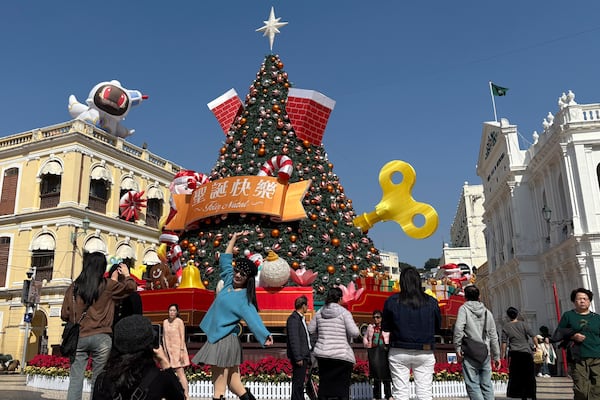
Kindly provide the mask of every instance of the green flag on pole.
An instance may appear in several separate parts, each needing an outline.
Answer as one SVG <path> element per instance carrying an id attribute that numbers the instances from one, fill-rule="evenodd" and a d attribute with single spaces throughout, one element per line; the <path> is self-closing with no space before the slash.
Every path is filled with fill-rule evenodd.
<path id="1" fill-rule="evenodd" d="M 507 91 L 510 89 L 503 87 L 491 83 L 492 92 L 494 96 L 505 96 Z"/>

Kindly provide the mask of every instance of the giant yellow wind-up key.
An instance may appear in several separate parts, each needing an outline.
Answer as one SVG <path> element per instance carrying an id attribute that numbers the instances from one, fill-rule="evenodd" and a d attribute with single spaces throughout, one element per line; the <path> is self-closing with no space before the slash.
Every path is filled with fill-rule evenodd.
<path id="1" fill-rule="evenodd" d="M 398 160 L 388 162 L 380 171 L 379 180 L 383 193 L 381 201 L 375 206 L 375 210 L 354 218 L 353 223 L 364 232 L 368 231 L 376 222 L 392 220 L 398 223 L 407 235 L 416 239 L 423 239 L 432 235 L 438 227 L 438 214 L 431 205 L 415 201 L 412 196 L 412 189 L 416 181 L 416 174 L 411 164 Z M 391 180 L 394 173 L 402 173 L 402 181 L 396 184 Z M 417 216 L 422 216 L 425 222 L 419 227 L 414 223 Z"/>

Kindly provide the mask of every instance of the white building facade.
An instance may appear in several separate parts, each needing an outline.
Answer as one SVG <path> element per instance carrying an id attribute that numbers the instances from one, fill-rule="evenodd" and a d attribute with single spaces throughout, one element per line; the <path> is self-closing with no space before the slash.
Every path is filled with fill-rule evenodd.
<path id="1" fill-rule="evenodd" d="M 484 207 L 484 200 L 483 185 L 471 185 L 467 182 L 465 182 L 460 196 L 455 216 L 450 231 L 450 243 L 444 243 L 440 265 L 452 264 L 468 266 L 471 271 L 475 268 L 478 268 L 487 261 L 487 256 L 484 232 L 485 226 L 483 221 Z"/>
<path id="2" fill-rule="evenodd" d="M 482 179 L 485 199 L 483 219 L 487 249 L 487 291 L 492 309 L 497 319 L 502 319 L 508 306 L 517 307 L 535 331 L 543 324 L 554 330 L 558 322 L 556 302 L 561 312 L 571 309 L 570 293 L 575 288 L 586 287 L 596 294 L 592 306 L 595 310 L 599 310 L 600 231 L 600 104 L 579 105 L 574 101 L 575 95 L 570 92 L 559 97 L 557 115 L 548 114 L 543 123 L 543 133 L 533 133 L 533 144 L 525 151 L 519 147 L 517 127 L 506 120 L 484 123 L 478 161 L 477 173 Z"/>

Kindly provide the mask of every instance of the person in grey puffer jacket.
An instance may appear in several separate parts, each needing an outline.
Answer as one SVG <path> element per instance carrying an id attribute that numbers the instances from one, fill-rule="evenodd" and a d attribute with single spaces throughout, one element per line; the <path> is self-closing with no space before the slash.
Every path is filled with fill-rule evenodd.
<path id="1" fill-rule="evenodd" d="M 498 337 L 493 315 L 479 300 L 480 293 L 478 288 L 473 284 L 464 288 L 466 302 L 459 309 L 454 329 L 453 341 L 455 345 L 458 362 L 463 362 L 463 376 L 470 400 L 494 400 L 494 392 L 491 380 L 491 365 L 490 354 L 496 369 L 500 368 L 500 353 Z M 462 339 L 467 337 L 479 342 L 484 342 L 482 334 L 485 328 L 485 342 L 488 348 L 488 357 L 481 365 L 476 361 L 464 357 L 462 350 Z"/>
<path id="2" fill-rule="evenodd" d="M 310 335 L 317 338 L 313 353 L 317 360 L 319 375 L 319 399 L 337 398 L 341 400 L 348 400 L 350 395 L 351 375 L 353 366 L 356 361 L 353 350 L 350 345 L 351 340 L 359 336 L 359 330 L 349 311 L 340 304 L 342 300 L 342 290 L 334 286 L 329 291 L 324 305 L 311 320 L 308 328 Z"/>

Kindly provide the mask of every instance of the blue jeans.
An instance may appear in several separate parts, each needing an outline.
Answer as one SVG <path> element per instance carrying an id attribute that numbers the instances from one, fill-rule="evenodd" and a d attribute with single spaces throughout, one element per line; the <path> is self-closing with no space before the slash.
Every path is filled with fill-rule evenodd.
<path id="1" fill-rule="evenodd" d="M 103 370 L 109 356 L 112 346 L 112 339 L 110 335 L 106 334 L 98 334 L 79 338 L 77 346 L 77 352 L 74 360 L 70 368 L 70 377 L 67 400 L 82 400 L 84 373 L 87 366 L 89 356 L 92 356 L 92 393 L 95 381 L 97 377 Z"/>
<path id="2" fill-rule="evenodd" d="M 494 391 L 491 379 L 492 371 L 491 369 L 490 356 L 481 364 L 466 358 L 463 361 L 463 374 L 466 387 L 470 400 L 494 400 Z"/>

